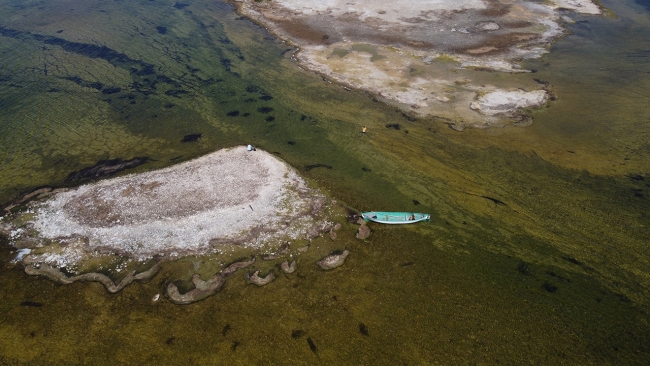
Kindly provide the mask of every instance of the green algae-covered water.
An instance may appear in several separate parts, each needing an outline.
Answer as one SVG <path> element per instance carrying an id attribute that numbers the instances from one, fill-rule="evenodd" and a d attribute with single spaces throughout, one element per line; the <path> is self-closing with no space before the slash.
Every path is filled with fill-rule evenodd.
<path id="1" fill-rule="evenodd" d="M 127 171 L 136 172 L 164 167 L 224 147 L 250 143 L 277 154 L 331 196 L 359 210 L 413 210 L 432 213 L 431 223 L 402 227 L 372 225 L 373 235 L 364 241 L 354 238 L 355 225 L 344 225 L 336 242 L 352 252 L 343 267 L 324 273 L 313 264 L 323 253 L 314 252 L 299 258 L 299 270 L 262 288 L 246 285 L 242 276 L 235 276 L 219 294 L 193 305 L 177 306 L 165 300 L 151 301 L 181 269 L 168 264 L 149 284 L 132 284 L 118 294 L 108 294 L 98 282 L 63 285 L 28 275 L 10 261 L 15 254 L 3 238 L 0 279 L 0 364 L 111 364 L 647 364 L 650 354 L 650 249 L 650 22 L 648 2 L 604 2 L 618 17 L 573 17 L 579 22 L 567 25 L 573 34 L 554 44 L 551 53 L 526 65 L 537 73 L 512 77 L 520 81 L 534 78 L 551 83 L 560 97 L 548 108 L 533 113 L 535 123 L 531 127 L 456 132 L 434 119 L 414 121 L 363 93 L 347 91 L 299 68 L 290 58 L 295 50 L 235 13 L 233 6 L 217 1 L 42 2 L 14 1 L 0 5 L 0 202 L 5 204 L 38 187 L 80 184 L 69 176 L 102 160 L 147 157 L 149 162 Z M 504 78 L 476 71 L 473 78 Z M 187 135 L 199 135 L 198 142 L 182 142 Z M 366 136 L 359 133 L 362 125 L 369 127 Z"/>

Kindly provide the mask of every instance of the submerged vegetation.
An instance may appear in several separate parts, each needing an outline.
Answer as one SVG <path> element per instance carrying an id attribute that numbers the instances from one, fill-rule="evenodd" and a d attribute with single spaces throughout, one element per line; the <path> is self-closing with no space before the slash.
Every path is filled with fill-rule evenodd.
<path id="1" fill-rule="evenodd" d="M 432 214 L 431 223 L 398 228 L 370 224 L 374 233 L 363 241 L 354 237 L 355 223 L 345 223 L 334 242 L 328 235 L 295 246 L 310 249 L 300 254 L 294 274 L 286 276 L 273 261 L 258 260 L 250 274 L 274 272 L 278 279 L 263 287 L 247 285 L 242 273 L 233 276 L 217 295 L 184 308 L 157 299 L 172 282 L 181 292 L 192 290 L 191 272 L 196 269 L 204 281 L 221 271 L 221 261 L 194 256 L 164 263 L 151 282 L 129 286 L 113 295 L 97 284 L 57 285 L 49 280 L 25 275 L 23 268 L 10 262 L 17 254 L 7 237 L 0 237 L 1 286 L 0 364 L 104 363 L 108 353 L 112 363 L 170 363 L 183 353 L 195 363 L 321 362 L 358 364 L 399 363 L 504 363 L 645 364 L 649 356 L 650 263 L 647 202 L 650 197 L 647 94 L 649 64 L 643 58 L 650 24 L 631 16 L 634 2 L 614 4 L 620 24 L 604 17 L 570 25 L 573 35 L 555 44 L 551 54 L 528 65 L 536 74 L 508 76 L 535 85 L 541 79 L 554 85 L 557 102 L 532 114 L 536 122 L 531 127 L 456 131 L 445 118 L 416 119 L 363 93 L 346 90 L 296 66 L 286 45 L 235 13 L 233 7 L 220 1 L 200 1 L 188 3 L 137 1 L 0 5 L 0 56 L 4 68 L 0 80 L 0 170 L 0 204 L 18 211 L 24 207 L 19 197 L 37 198 L 42 187 L 61 187 L 123 174 L 149 171 L 186 161 L 224 147 L 251 144 L 281 157 L 348 210 L 416 210 Z M 334 250 L 351 253 L 343 266 L 324 273 L 316 263 Z M 117 283 L 134 269 L 131 263 L 117 264 L 104 274 Z M 499 75 L 467 69 L 474 80 L 489 84 Z M 249 254 L 234 250 L 226 254 L 232 264 Z"/>

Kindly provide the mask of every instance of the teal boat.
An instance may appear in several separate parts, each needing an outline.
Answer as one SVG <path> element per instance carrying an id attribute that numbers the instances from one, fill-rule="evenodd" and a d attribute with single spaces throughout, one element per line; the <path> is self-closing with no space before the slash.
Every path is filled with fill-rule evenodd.
<path id="1" fill-rule="evenodd" d="M 362 212 L 361 214 L 363 219 L 367 221 L 371 221 L 386 224 L 407 224 L 414 223 L 431 219 L 429 214 L 409 212 Z"/>

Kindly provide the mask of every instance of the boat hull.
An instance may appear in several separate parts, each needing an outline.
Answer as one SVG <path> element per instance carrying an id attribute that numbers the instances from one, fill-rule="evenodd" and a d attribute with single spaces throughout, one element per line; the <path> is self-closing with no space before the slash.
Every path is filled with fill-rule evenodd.
<path id="1" fill-rule="evenodd" d="M 371 221 L 379 223 L 388 224 L 410 224 L 418 222 L 431 220 L 429 214 L 410 212 L 362 212 L 361 214 L 363 219 L 367 221 Z"/>

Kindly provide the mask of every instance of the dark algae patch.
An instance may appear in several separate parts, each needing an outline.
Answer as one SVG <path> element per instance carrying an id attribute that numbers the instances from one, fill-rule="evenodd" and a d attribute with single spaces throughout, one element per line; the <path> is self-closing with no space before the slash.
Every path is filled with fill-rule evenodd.
<path id="1" fill-rule="evenodd" d="M 553 284 L 548 282 L 544 282 L 542 285 L 542 288 L 548 292 L 550 293 L 554 293 L 557 292 L 558 288 L 557 286 Z"/>
<path id="2" fill-rule="evenodd" d="M 527 276 L 531 274 L 531 269 L 529 264 L 525 262 L 520 262 L 517 266 L 517 271 L 522 275 L 523 275 Z"/>
<path id="3" fill-rule="evenodd" d="M 227 324 L 223 327 L 222 332 L 222 336 L 224 336 L 225 337 L 231 329 L 231 328 L 230 324 Z"/>
<path id="4" fill-rule="evenodd" d="M 20 303 L 20 306 L 26 307 L 30 307 L 39 308 L 43 306 L 43 303 L 31 301 L 24 301 Z"/>
<path id="5" fill-rule="evenodd" d="M 240 344 L 240 342 L 238 341 L 233 341 L 231 345 L 231 349 L 234 353 L 237 349 L 237 348 Z"/>
<path id="6" fill-rule="evenodd" d="M 107 95 L 115 94 L 120 92 L 121 90 L 121 88 L 117 87 L 113 87 L 111 88 L 107 88 L 102 90 L 102 94 Z"/>
<path id="7" fill-rule="evenodd" d="M 202 136 L 202 134 L 200 133 L 197 133 L 193 134 L 189 134 L 184 136 L 181 141 L 182 143 L 193 142 L 197 142 Z"/>
<path id="8" fill-rule="evenodd" d="M 315 354 L 319 353 L 318 352 L 318 349 L 314 342 L 313 341 L 309 336 L 306 340 L 310 350 Z"/>
<path id="9" fill-rule="evenodd" d="M 134 168 L 148 162 L 150 159 L 146 157 L 137 157 L 129 160 L 115 159 L 98 161 L 95 165 L 69 174 L 65 181 L 67 183 L 73 183 L 89 179 L 98 179 L 114 175 L 124 170 Z"/>
<path id="10" fill-rule="evenodd" d="M 359 331 L 362 335 L 367 336 L 369 336 L 369 332 L 367 326 L 363 323 L 359 323 Z"/>
<path id="11" fill-rule="evenodd" d="M 311 164 L 309 165 L 305 165 L 304 169 L 305 171 L 309 171 L 316 168 L 324 168 L 330 170 L 334 168 L 330 165 L 326 164 Z"/>

